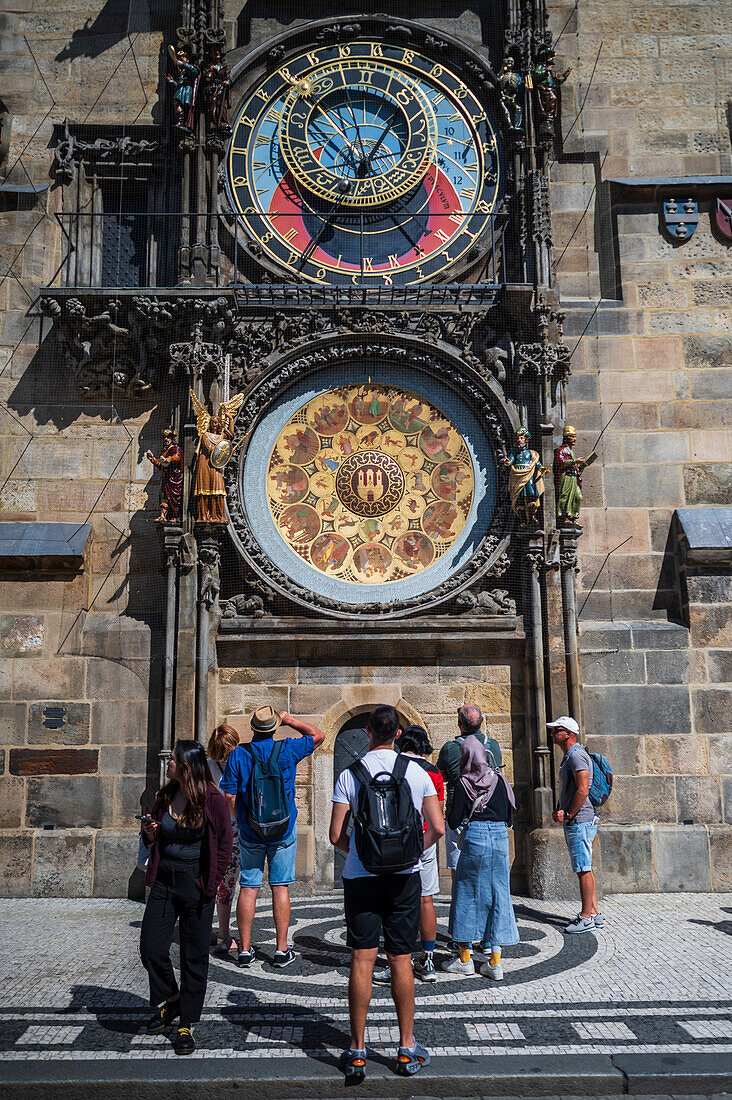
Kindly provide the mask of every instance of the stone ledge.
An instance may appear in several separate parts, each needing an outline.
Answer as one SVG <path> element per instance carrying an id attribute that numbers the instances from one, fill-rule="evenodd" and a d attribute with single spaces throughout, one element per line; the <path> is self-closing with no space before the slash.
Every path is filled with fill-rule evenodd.
<path id="1" fill-rule="evenodd" d="M 284 1097 L 340 1100 L 344 1093 L 342 1073 L 327 1059 L 325 1064 L 318 1058 L 297 1060 L 276 1056 L 257 1060 L 256 1069 L 247 1063 L 244 1077 L 241 1059 L 222 1057 L 178 1059 L 173 1063 L 161 1063 L 146 1059 L 63 1063 L 50 1061 L 7 1062 L 4 1077 L 14 1096 L 32 1096 L 37 1100 L 56 1100 L 64 1088 L 77 1100 L 96 1100 L 101 1094 L 137 1100 L 189 1100 L 204 1096 L 212 1100 L 231 1096 L 233 1081 L 241 1100 L 280 1100 Z M 574 1054 L 570 1059 L 563 1055 L 522 1056 L 510 1055 L 473 1056 L 468 1061 L 458 1056 L 434 1058 L 417 1087 L 411 1078 L 398 1079 L 381 1058 L 370 1059 L 367 1078 L 358 1087 L 358 1097 L 429 1097 L 549 1095 L 556 1096 L 618 1096 L 624 1093 L 624 1077 L 608 1055 Z"/>
<path id="2" fill-rule="evenodd" d="M 730 854 L 732 850 L 732 825 L 716 824 L 711 825 L 605 824 L 601 821 L 593 853 L 599 896 L 602 888 L 609 893 L 684 892 L 699 893 L 728 891 L 732 886 L 730 871 Z M 573 900 L 578 896 L 577 880 L 571 869 L 562 829 L 535 829 L 527 835 L 531 855 L 530 884 L 531 896 L 544 899 Z"/>

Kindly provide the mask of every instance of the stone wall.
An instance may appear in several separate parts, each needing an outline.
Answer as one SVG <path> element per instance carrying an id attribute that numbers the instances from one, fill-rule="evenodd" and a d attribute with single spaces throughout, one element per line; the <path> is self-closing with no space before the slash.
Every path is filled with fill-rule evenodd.
<path id="1" fill-rule="evenodd" d="M 1 171 L 9 183 L 45 186 L 30 209 L 0 211 L 0 519 L 6 521 L 59 521 L 93 525 L 82 569 L 76 574 L 3 573 L 0 588 L 0 889 L 4 894 L 122 896 L 141 887 L 135 868 L 138 800 L 158 776 L 160 615 L 164 594 L 153 515 L 158 489 L 147 492 L 152 467 L 142 458 L 147 447 L 157 448 L 163 413 L 144 403 L 81 398 L 36 304 L 39 288 L 53 281 L 62 255 L 62 231 L 54 215 L 61 209 L 61 192 L 52 175 L 52 131 L 65 117 L 89 124 L 149 123 L 155 118 L 163 29 L 175 14 L 170 5 L 158 5 L 147 26 L 134 26 L 124 6 L 38 0 L 0 0 L 0 97 L 11 118 L 10 150 Z"/>
<path id="2" fill-rule="evenodd" d="M 563 90 L 562 141 L 551 170 L 551 201 L 558 288 L 567 312 L 567 341 L 573 350 L 568 416 L 578 429 L 577 454 L 586 454 L 620 402 L 625 403 L 601 443 L 600 460 L 585 476 L 584 537 L 581 544 L 580 604 L 610 550 L 630 539 L 605 565 L 584 610 L 583 619 L 665 617 L 674 604 L 673 579 L 664 562 L 673 510 L 683 505 L 729 503 L 732 473 L 732 250 L 712 235 L 708 205 L 702 202 L 698 228 L 690 241 L 672 243 L 661 233 L 656 202 L 636 202 L 626 189 L 611 218 L 607 214 L 609 179 L 729 174 L 732 170 L 726 103 L 731 87 L 732 39 L 724 33 L 726 5 L 622 0 L 581 0 L 574 17 L 570 4 L 552 4 L 552 25 L 557 35 L 570 18 L 558 46 L 558 69 L 573 68 Z"/>
<path id="3" fill-rule="evenodd" d="M 672 242 L 662 233 L 655 192 L 610 184 L 610 180 L 730 174 L 732 161 L 726 108 L 732 70 L 728 4 L 615 0 L 581 0 L 575 15 L 570 4 L 553 5 L 552 26 L 561 36 L 557 69 L 574 69 L 563 89 L 562 138 L 552 169 L 551 200 L 558 287 L 567 313 L 567 340 L 573 352 L 567 420 L 578 428 L 577 454 L 584 457 L 621 402 L 623 406 L 599 445 L 600 460 L 586 474 L 578 588 L 584 692 L 584 720 L 589 746 L 609 755 L 618 777 L 601 829 L 604 887 L 611 890 L 725 889 L 729 887 L 730 798 L 730 576 L 691 577 L 688 609 L 683 607 L 673 553 L 671 523 L 676 507 L 730 504 L 732 469 L 732 249 L 715 236 L 710 225 L 709 191 L 701 201 L 697 232 L 686 243 Z"/>
<path id="4" fill-rule="evenodd" d="M 587 727 L 592 745 L 606 749 L 619 774 L 602 839 L 607 889 L 729 887 L 729 825 L 732 820 L 729 705 L 730 600 L 725 578 L 691 578 L 688 624 L 683 621 L 669 547 L 670 521 L 675 507 L 728 502 L 732 456 L 730 433 L 732 354 L 730 250 L 712 236 L 706 207 L 693 239 L 675 247 L 660 234 L 655 209 L 627 201 L 610 211 L 608 179 L 729 172 L 729 19 L 725 3 L 601 0 L 551 3 L 562 66 L 574 67 L 563 93 L 563 144 L 552 167 L 553 241 L 572 357 L 569 416 L 579 430 L 578 452 L 584 455 L 621 400 L 625 404 L 602 441 L 600 461 L 588 471 L 579 581 Z M 171 400 L 165 392 L 154 402 L 81 398 L 36 303 L 39 287 L 53 281 L 62 256 L 61 191 L 52 175 L 52 128 L 65 118 L 100 126 L 157 122 L 164 33 L 178 24 L 175 4 L 133 6 L 40 0 L 0 0 L 0 97 L 12 120 L 10 148 L 2 169 L 10 183 L 47 185 L 28 209 L 0 211 L 0 438 L 0 521 L 61 521 L 93 525 L 83 568 L 78 574 L 5 574 L 0 593 L 0 889 L 9 894 L 122 894 L 138 889 L 134 811 L 158 781 L 163 588 L 154 523 L 158 490 L 144 451 L 157 448 Z M 482 705 L 505 753 L 523 801 L 528 786 L 520 667 L 485 657 L 399 666 L 294 663 L 267 666 L 222 653 L 220 712 L 245 725 L 247 711 L 264 700 L 326 723 L 331 745 L 344 716 L 385 696 L 420 715 L 438 745 L 452 733 L 455 707 L 465 699 Z M 322 837 L 333 766 L 327 748 L 302 775 L 303 872 L 328 885 L 330 850 Z M 468 10 L 456 21 L 433 21 L 477 41 L 481 20 Z M 241 53 L 248 44 L 235 38 L 242 7 L 226 1 L 227 33 Z M 515 876 L 525 876 L 524 832 L 516 830 Z M 283 25 L 259 21 L 249 41 L 261 41 Z M 414 3 L 398 10 L 417 17 Z"/>
<path id="5" fill-rule="evenodd" d="M 525 842 L 530 794 L 524 715 L 523 671 L 520 661 L 470 657 L 405 666 L 351 663 L 321 659 L 306 659 L 260 664 L 242 645 L 220 643 L 219 664 L 218 712 L 248 739 L 248 714 L 256 707 L 268 704 L 321 727 L 327 740 L 298 770 L 298 880 L 307 887 L 333 888 L 333 851 L 327 838 L 333 780 L 333 750 L 338 732 L 351 717 L 369 712 L 379 702 L 396 706 L 406 719 L 426 727 L 437 755 L 443 743 L 457 735 L 456 710 L 466 701 L 478 705 L 486 717 L 486 729 L 500 744 L 507 776 L 515 784 L 518 804 L 517 825 L 512 834 L 512 874 L 516 889 L 525 889 L 527 881 Z"/>

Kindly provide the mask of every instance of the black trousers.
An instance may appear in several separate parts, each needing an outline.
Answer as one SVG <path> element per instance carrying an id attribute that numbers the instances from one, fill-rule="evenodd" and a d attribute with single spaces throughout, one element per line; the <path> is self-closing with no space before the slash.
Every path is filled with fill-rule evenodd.
<path id="1" fill-rule="evenodd" d="M 216 897 L 206 898 L 195 884 L 197 869 L 187 868 L 185 864 L 162 860 L 148 899 L 142 923 L 140 942 L 140 954 L 150 982 L 150 1002 L 154 1008 L 180 991 L 181 1024 L 187 1025 L 199 1022 L 206 991 L 212 924 Z M 169 956 L 176 920 L 179 922 L 180 960 L 180 986 Z"/>

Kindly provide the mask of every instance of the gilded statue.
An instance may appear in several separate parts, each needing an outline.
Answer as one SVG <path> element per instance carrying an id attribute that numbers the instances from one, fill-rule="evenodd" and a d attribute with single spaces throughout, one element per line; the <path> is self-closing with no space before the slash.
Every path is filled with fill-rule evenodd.
<path id="1" fill-rule="evenodd" d="M 561 446 L 554 451 L 554 474 L 557 508 L 557 520 L 560 525 L 571 525 L 582 527 L 578 522 L 583 499 L 582 488 L 582 471 L 597 459 L 597 453 L 593 450 L 585 460 L 576 459 L 573 449 L 576 439 L 576 430 L 572 425 L 565 425 L 563 432 L 563 441 Z"/>
<path id="2" fill-rule="evenodd" d="M 149 449 L 146 453 L 146 457 L 161 473 L 160 513 L 155 522 L 164 523 L 180 523 L 182 518 L 183 462 L 183 452 L 176 439 L 176 433 L 172 428 L 163 430 L 163 448 L 157 459 Z"/>
<path id="3" fill-rule="evenodd" d="M 520 426 L 516 433 L 516 447 L 513 453 L 504 457 L 501 462 L 509 469 L 509 490 L 511 507 L 521 522 L 521 526 L 538 524 L 538 512 L 545 489 L 544 477 L 550 468 L 542 466 L 538 452 L 530 449 L 528 445 L 530 434 L 525 426 Z"/>
<path id="4" fill-rule="evenodd" d="M 220 404 L 217 413 L 210 414 L 191 389 L 191 396 L 197 420 L 198 443 L 196 453 L 195 479 L 193 493 L 196 504 L 196 519 L 200 522 L 220 524 L 226 523 L 225 499 L 226 495 L 222 470 L 233 453 L 231 443 L 236 415 L 244 400 L 244 395 L 240 393 L 229 400 Z"/>

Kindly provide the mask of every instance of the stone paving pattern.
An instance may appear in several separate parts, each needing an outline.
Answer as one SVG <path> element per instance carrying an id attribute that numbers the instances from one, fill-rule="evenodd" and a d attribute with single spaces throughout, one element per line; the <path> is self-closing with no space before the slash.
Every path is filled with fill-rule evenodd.
<path id="1" fill-rule="evenodd" d="M 417 1034 L 437 1059 L 455 1055 L 732 1054 L 732 896 L 709 895 L 637 896 L 611 896 L 604 901 L 605 929 L 581 936 L 567 937 L 560 931 L 576 906 L 516 898 L 521 943 L 505 951 L 505 980 L 499 984 L 478 976 L 466 979 L 441 974 L 435 985 L 417 983 Z M 136 951 L 143 905 L 128 900 L 1 900 L 2 924 L 24 934 L 5 937 L 0 952 L 0 980 L 3 990 L 2 1061 L 154 1061 L 176 1059 L 169 1038 L 145 1035 L 141 1029 L 148 1015 L 147 982 Z M 294 902 L 292 936 L 299 960 L 284 972 L 273 971 L 274 936 L 271 918 L 263 906 L 253 928 L 260 959 L 248 971 L 212 957 L 204 1018 L 196 1028 L 197 1058 L 321 1060 L 329 1065 L 348 1040 L 346 988 L 349 953 L 345 948 L 341 897 L 336 894 Z M 377 1058 L 392 1058 L 397 1042 L 394 1009 L 387 989 L 375 985 L 369 1021 L 367 1044 Z M 447 957 L 447 900 L 438 901 L 440 932 L 437 955 Z"/>

